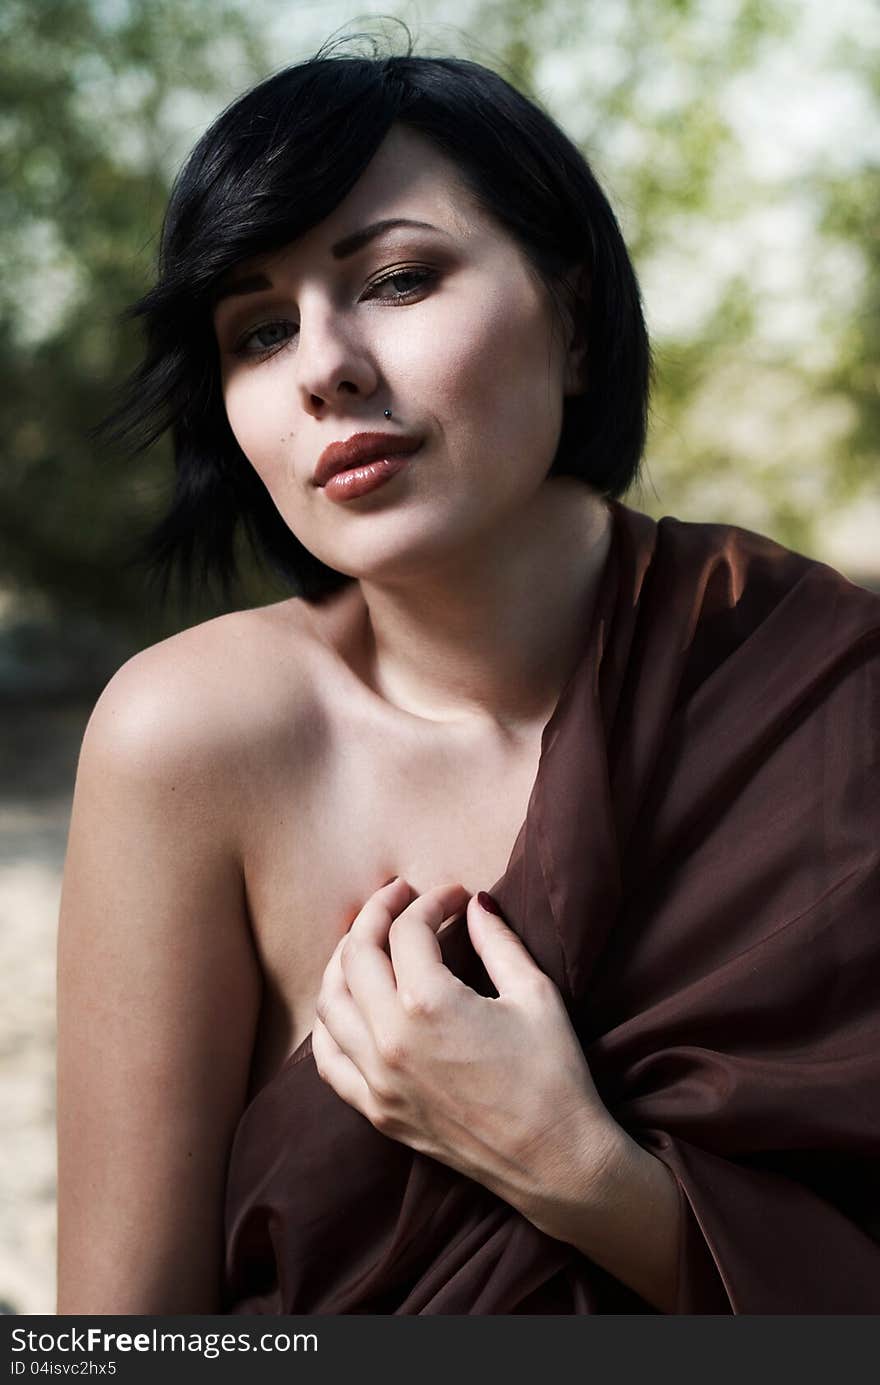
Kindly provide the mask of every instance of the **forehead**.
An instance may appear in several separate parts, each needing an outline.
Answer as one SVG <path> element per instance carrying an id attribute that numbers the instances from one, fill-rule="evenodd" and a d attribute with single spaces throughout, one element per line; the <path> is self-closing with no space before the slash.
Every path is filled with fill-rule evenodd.
<path id="1" fill-rule="evenodd" d="M 442 218 L 447 227 L 465 235 L 484 219 L 480 210 L 455 162 L 424 137 L 402 126 L 393 126 L 356 184 L 321 227 L 340 231 L 378 212 L 382 215 L 419 215 L 430 220 L 429 211 Z"/>
<path id="2" fill-rule="evenodd" d="M 256 270 L 294 254 L 297 259 L 326 258 L 333 248 L 362 228 L 380 221 L 401 219 L 427 223 L 462 240 L 482 235 L 499 233 L 482 210 L 453 162 L 428 140 L 404 127 L 393 127 L 352 189 L 327 218 L 281 249 L 240 262 L 222 276 L 218 286 L 220 291 Z"/>

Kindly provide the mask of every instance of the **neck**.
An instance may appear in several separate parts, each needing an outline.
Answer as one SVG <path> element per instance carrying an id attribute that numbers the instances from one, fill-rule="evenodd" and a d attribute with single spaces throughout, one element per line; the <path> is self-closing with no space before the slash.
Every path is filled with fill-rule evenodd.
<path id="1" fill-rule="evenodd" d="M 582 651 L 586 628 L 610 544 L 611 517 L 606 503 L 583 483 L 571 478 L 554 478 L 546 483 L 526 512 L 432 569 L 398 584 L 358 581 L 360 612 L 357 662 L 360 675 L 383 699 L 418 717 L 478 731 L 497 730 L 509 736 L 547 720 Z"/>

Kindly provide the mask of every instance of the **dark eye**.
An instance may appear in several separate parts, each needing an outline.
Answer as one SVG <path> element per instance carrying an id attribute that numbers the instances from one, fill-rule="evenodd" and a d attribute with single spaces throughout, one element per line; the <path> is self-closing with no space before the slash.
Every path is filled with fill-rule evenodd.
<path id="1" fill-rule="evenodd" d="M 414 295 L 436 276 L 434 271 L 425 267 L 417 267 L 397 270 L 374 282 L 367 293 L 392 299 L 404 300 Z"/>
<path id="2" fill-rule="evenodd" d="M 282 320 L 262 324 L 251 330 L 242 337 L 235 348 L 236 354 L 245 355 L 256 355 L 270 352 L 282 345 L 296 329 L 294 324 Z"/>

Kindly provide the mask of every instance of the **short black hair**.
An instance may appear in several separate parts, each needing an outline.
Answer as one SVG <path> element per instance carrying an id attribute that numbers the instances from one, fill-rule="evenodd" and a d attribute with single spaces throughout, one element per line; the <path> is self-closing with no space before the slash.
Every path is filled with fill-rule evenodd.
<path id="1" fill-rule="evenodd" d="M 124 387 L 121 403 L 97 431 L 141 451 L 170 429 L 177 477 L 170 507 L 140 552 L 166 580 L 176 563 L 187 578 L 198 563 L 203 577 L 218 577 L 227 593 L 236 571 L 236 536 L 241 525 L 257 553 L 298 595 L 315 602 L 352 579 L 321 562 L 294 537 L 231 432 L 225 411 L 211 313 L 212 294 L 221 276 L 243 259 L 287 245 L 327 217 L 354 186 L 393 125 L 402 125 L 425 138 L 451 159 L 481 208 L 512 236 L 558 302 L 560 276 L 580 266 L 588 271 L 573 311 L 587 346 L 587 390 L 565 400 L 559 445 L 549 474 L 579 475 L 600 494 L 617 498 L 636 480 L 645 441 L 651 362 L 637 279 L 613 212 L 585 157 L 540 105 L 495 72 L 466 58 L 401 55 L 349 56 L 319 51 L 316 56 L 271 75 L 229 105 L 197 142 L 174 182 L 161 233 L 158 281 L 126 314 L 144 321 L 146 348 L 142 362 Z"/>

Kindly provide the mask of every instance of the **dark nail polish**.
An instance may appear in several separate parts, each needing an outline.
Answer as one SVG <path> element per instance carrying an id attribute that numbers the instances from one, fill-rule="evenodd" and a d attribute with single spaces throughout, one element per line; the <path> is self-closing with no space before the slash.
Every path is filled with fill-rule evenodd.
<path id="1" fill-rule="evenodd" d="M 503 917 L 501 909 L 496 900 L 487 891 L 479 891 L 477 897 L 478 903 L 486 911 L 499 917 Z"/>

